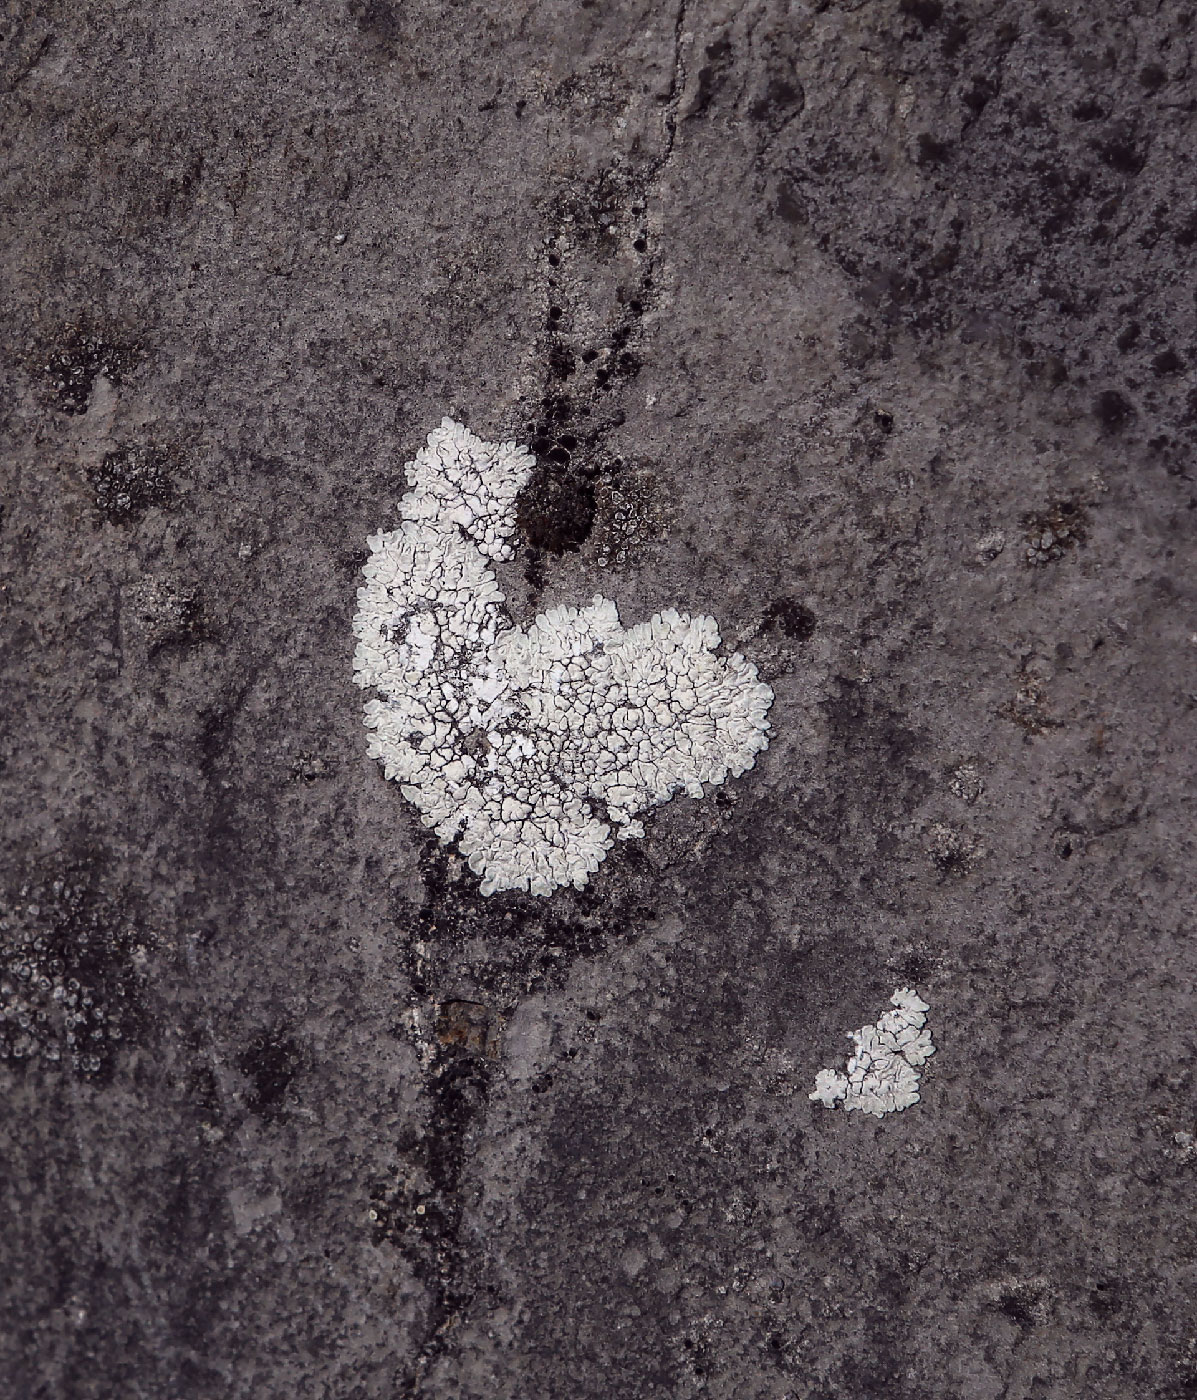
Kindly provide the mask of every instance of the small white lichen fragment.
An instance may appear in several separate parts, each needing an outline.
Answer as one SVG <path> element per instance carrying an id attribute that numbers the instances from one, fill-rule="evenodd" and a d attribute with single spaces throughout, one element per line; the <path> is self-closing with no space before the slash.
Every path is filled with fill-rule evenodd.
<path id="1" fill-rule="evenodd" d="M 526 629 L 512 625 L 490 561 L 512 557 L 517 495 L 535 464 L 530 452 L 514 443 L 489 444 L 446 417 L 405 471 L 410 488 L 400 504 L 400 526 L 372 537 L 356 617 L 355 681 L 374 695 L 364 706 L 371 752 L 444 843 L 455 839 L 486 894 L 513 888 L 544 896 L 566 883 L 582 888 L 616 840 L 644 835 L 636 815 L 682 791 L 692 796 L 746 771 L 766 745 L 772 692 L 742 655 L 715 656 L 721 638 L 714 618 L 668 610 L 630 629 L 622 627 L 615 602 L 597 595 L 585 608 L 558 606 L 538 615 Z"/>
<path id="2" fill-rule="evenodd" d="M 919 1101 L 919 1070 L 935 1050 L 926 1022 L 929 1005 L 910 988 L 898 988 L 889 999 L 894 1009 L 883 1013 L 875 1025 L 866 1026 L 849 1034 L 856 1046 L 843 1074 L 825 1068 L 819 1072 L 809 1099 L 830 1108 L 838 1106 L 846 1110 L 859 1110 L 877 1117 L 903 1110 Z"/>

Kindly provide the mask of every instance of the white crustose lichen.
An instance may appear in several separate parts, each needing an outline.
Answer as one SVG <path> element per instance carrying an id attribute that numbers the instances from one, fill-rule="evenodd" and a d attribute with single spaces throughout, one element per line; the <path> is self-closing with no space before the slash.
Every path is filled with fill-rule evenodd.
<path id="1" fill-rule="evenodd" d="M 720 636 L 714 618 L 668 610 L 625 630 L 614 602 L 600 596 L 584 607 L 557 606 L 537 616 L 527 628 L 513 626 L 490 562 L 512 557 L 517 495 L 535 464 L 529 451 L 513 443 L 490 444 L 446 417 L 408 467 L 398 528 L 372 536 L 355 621 L 355 681 L 373 695 L 364 706 L 371 751 L 444 843 L 456 839 L 486 894 L 515 889 L 542 896 L 569 882 L 580 889 L 601 863 L 614 840 L 644 835 L 636 815 L 682 791 L 694 796 L 753 766 L 755 754 L 766 747 L 771 690 L 742 655 L 716 656 Z"/>
<path id="2" fill-rule="evenodd" d="M 839 1106 L 846 1110 L 859 1110 L 877 1117 L 901 1110 L 919 1102 L 919 1070 L 935 1050 L 925 1023 L 929 1006 L 911 988 L 899 988 L 889 998 L 894 1010 L 884 1012 L 874 1024 L 850 1033 L 856 1047 L 843 1075 L 827 1069 L 819 1071 L 810 1099 L 831 1107 Z"/>

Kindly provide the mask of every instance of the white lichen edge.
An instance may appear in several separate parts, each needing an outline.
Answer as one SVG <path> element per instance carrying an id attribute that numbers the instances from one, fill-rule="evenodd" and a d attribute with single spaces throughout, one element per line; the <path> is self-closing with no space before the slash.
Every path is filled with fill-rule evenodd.
<path id="1" fill-rule="evenodd" d="M 486 894 L 513 889 L 544 896 L 568 882 L 581 889 L 617 839 L 644 835 L 636 815 L 682 791 L 694 796 L 752 767 L 766 745 L 772 692 L 742 655 L 715 656 L 721 638 L 714 618 L 668 610 L 630 629 L 622 628 L 615 602 L 597 595 L 586 608 L 558 606 L 538 615 L 527 629 L 512 624 L 490 562 L 512 557 L 517 495 L 535 465 L 531 453 L 513 442 L 490 444 L 447 417 L 405 470 L 410 488 L 400 503 L 399 528 L 372 536 L 355 621 L 355 683 L 376 695 L 364 704 L 370 751 L 445 844 L 455 839 Z"/>
<path id="2" fill-rule="evenodd" d="M 810 1099 L 830 1108 L 837 1106 L 849 1111 L 856 1110 L 878 1117 L 903 1110 L 919 1101 L 919 1070 L 935 1050 L 930 1033 L 925 1027 L 928 1005 L 911 988 L 898 988 L 889 999 L 894 1009 L 879 1016 L 877 1023 L 849 1033 L 856 1046 L 843 1074 L 825 1068 L 818 1073 Z"/>

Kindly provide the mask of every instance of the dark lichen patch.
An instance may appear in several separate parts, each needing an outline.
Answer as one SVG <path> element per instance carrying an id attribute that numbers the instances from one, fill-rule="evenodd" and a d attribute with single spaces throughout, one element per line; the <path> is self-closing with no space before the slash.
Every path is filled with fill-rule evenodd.
<path id="1" fill-rule="evenodd" d="M 259 1031 L 237 1058 L 237 1067 L 250 1083 L 244 1102 L 250 1111 L 266 1119 L 273 1119 L 283 1111 L 292 1084 L 305 1066 L 306 1056 L 287 1023 L 280 1021 Z"/>
<path id="2" fill-rule="evenodd" d="M 833 691 L 823 703 L 827 721 L 830 758 L 842 771 L 842 780 L 837 786 L 836 810 L 820 818 L 846 830 L 851 826 L 844 809 L 864 806 L 870 810 L 870 820 L 878 826 L 907 817 L 934 791 L 935 780 L 920 760 L 929 743 L 925 734 L 912 726 L 907 716 L 887 705 L 871 686 L 841 675 L 835 678 Z"/>
<path id="3" fill-rule="evenodd" d="M 598 564 L 603 567 L 624 564 L 633 552 L 663 537 L 668 527 L 669 510 L 662 502 L 655 475 L 647 466 L 632 466 L 619 463 L 603 474 L 596 484 L 596 503 L 593 541 Z"/>
<path id="4" fill-rule="evenodd" d="M 643 202 L 635 197 L 636 183 L 633 173 L 626 170 L 612 167 L 603 170 L 591 178 L 568 185 L 562 189 L 552 203 L 549 223 L 563 229 L 571 241 L 589 245 L 606 254 L 615 253 L 621 230 L 630 216 L 642 212 Z"/>
<path id="5" fill-rule="evenodd" d="M 149 508 L 169 506 L 173 496 L 173 454 L 167 449 L 150 446 L 125 446 L 105 455 L 101 462 L 88 470 L 88 479 L 93 489 L 96 508 L 107 521 L 117 524 L 137 521 Z"/>
<path id="6" fill-rule="evenodd" d="M 489 1006 L 509 1006 L 541 985 L 554 984 L 576 958 L 595 956 L 613 943 L 629 941 L 656 918 L 658 872 L 647 864 L 640 842 L 617 843 L 598 874 L 583 890 L 561 889 L 548 900 L 509 890 L 482 897 L 478 880 L 460 857 L 434 839 L 427 840 L 421 860 L 423 894 L 419 903 L 396 897 L 393 912 L 394 923 L 411 934 L 402 944 L 406 972 L 416 998 L 440 1001 L 442 987 L 460 988 L 460 947 L 470 941 L 475 951 L 470 973 L 475 994 Z"/>
<path id="7" fill-rule="evenodd" d="M 1046 701 L 1044 682 L 1040 677 L 1024 669 L 1019 675 L 1017 688 L 1014 697 L 1000 708 L 999 714 L 1017 725 L 1030 737 L 1039 736 L 1060 725 L 1060 721 L 1051 714 Z"/>
<path id="8" fill-rule="evenodd" d="M 91 867 L 71 867 L 19 888 L 0 912 L 0 1062 L 16 1067 L 39 1063 L 67 1068 L 82 1079 L 106 1081 L 121 1046 L 135 1039 L 145 1026 L 143 981 L 139 966 L 145 952 L 125 900 L 108 897 L 97 888 Z"/>
<path id="9" fill-rule="evenodd" d="M 985 853 L 984 849 L 978 841 L 967 833 L 956 830 L 941 822 L 934 822 L 926 829 L 924 846 L 928 857 L 942 877 L 961 878 L 971 873 Z"/>
<path id="10" fill-rule="evenodd" d="M 593 483 L 554 462 L 539 461 L 528 482 L 521 491 L 517 505 L 517 525 L 525 542 L 532 547 L 556 555 L 577 551 L 590 535 L 595 513 L 595 493 Z"/>
<path id="11" fill-rule="evenodd" d="M 123 621 L 130 627 L 150 658 L 169 648 L 194 645 L 211 639 L 211 632 L 206 620 L 202 594 L 198 586 L 150 576 L 126 588 L 123 601 Z"/>
<path id="12" fill-rule="evenodd" d="M 62 412 L 75 415 L 88 412 L 95 379 L 102 375 L 114 384 L 120 384 L 142 358 L 142 351 L 136 346 L 80 324 L 67 324 L 51 343 L 32 357 L 50 402 Z"/>
<path id="13" fill-rule="evenodd" d="M 686 118 L 696 118 L 706 113 L 725 82 L 733 57 L 733 46 L 726 37 L 719 37 L 704 47 L 703 60 L 697 73 L 697 89 Z"/>
<path id="14" fill-rule="evenodd" d="M 1046 1288 L 1040 1282 L 1018 1281 L 1001 1286 L 995 1291 L 994 1304 L 997 1310 L 1024 1330 L 1030 1330 L 1045 1323 L 1048 1317 L 1048 1297 Z"/>
<path id="15" fill-rule="evenodd" d="M 790 597 L 776 599 L 766 610 L 760 623 L 763 631 L 781 635 L 793 641 L 802 642 L 808 641 L 814 634 L 817 624 L 814 613 L 797 599 Z"/>
<path id="16" fill-rule="evenodd" d="M 917 21 L 924 31 L 933 28 L 942 19 L 943 7 L 941 0 L 900 0 L 899 9 L 900 13 Z"/>
<path id="17" fill-rule="evenodd" d="M 1087 530 L 1087 516 L 1082 506 L 1075 500 L 1064 499 L 1053 503 L 1043 511 L 1025 514 L 1022 521 L 1025 541 L 1024 559 L 1029 566 L 1040 566 L 1063 557 L 1066 552 L 1085 542 Z"/>

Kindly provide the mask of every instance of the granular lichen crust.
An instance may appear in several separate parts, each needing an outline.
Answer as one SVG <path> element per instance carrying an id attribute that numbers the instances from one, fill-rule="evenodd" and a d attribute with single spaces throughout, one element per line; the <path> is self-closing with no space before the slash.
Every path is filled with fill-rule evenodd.
<path id="1" fill-rule="evenodd" d="M 527 629 L 510 625 L 501 589 L 487 561 L 511 558 L 517 495 L 531 473 L 535 459 L 514 443 L 490 444 L 446 418 L 406 470 L 410 489 L 401 504 L 400 528 L 371 537 L 356 621 L 355 680 L 376 695 L 364 706 L 371 751 L 444 843 L 456 840 L 487 894 L 512 888 L 544 896 L 567 882 L 581 888 L 602 862 L 614 839 L 644 835 L 636 815 L 682 791 L 692 796 L 749 768 L 766 744 L 772 692 L 742 655 L 715 656 L 721 638 L 714 618 L 668 610 L 625 630 L 613 601 L 597 596 L 584 608 L 558 606 L 538 615 Z"/>

